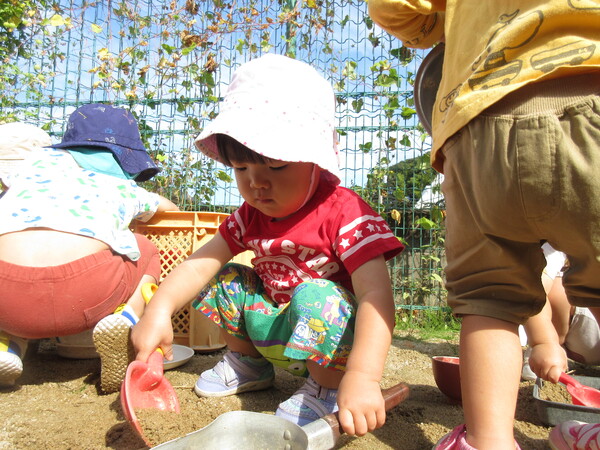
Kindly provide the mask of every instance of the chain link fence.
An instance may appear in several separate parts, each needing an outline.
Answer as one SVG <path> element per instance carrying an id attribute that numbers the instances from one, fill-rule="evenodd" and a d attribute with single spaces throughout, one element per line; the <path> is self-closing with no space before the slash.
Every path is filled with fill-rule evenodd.
<path id="1" fill-rule="evenodd" d="M 167 197 L 186 210 L 230 212 L 242 202 L 229 169 L 201 155 L 191 144 L 206 122 L 218 113 L 218 102 L 234 69 L 242 63 L 267 52 L 286 54 L 314 65 L 333 85 L 338 99 L 337 114 L 343 179 L 341 184 L 355 190 L 389 221 L 397 236 L 407 244 L 407 251 L 389 263 L 397 306 L 406 309 L 438 309 L 446 305 L 443 284 L 443 203 L 439 191 L 439 178 L 429 165 L 430 140 L 417 118 L 413 97 L 413 82 L 424 53 L 403 47 L 401 43 L 375 26 L 367 15 L 367 5 L 363 0 L 335 1 L 245 0 L 226 2 L 219 0 L 188 1 L 113 0 L 108 2 L 58 1 L 51 6 L 46 2 L 28 1 L 21 24 L 0 30 L 16 39 L 14 47 L 6 46 L 0 76 L 0 121 L 22 120 L 44 127 L 55 140 L 60 140 L 67 117 L 79 105 L 91 102 L 108 102 L 130 108 L 140 122 L 142 137 L 163 171 L 144 186 Z"/>

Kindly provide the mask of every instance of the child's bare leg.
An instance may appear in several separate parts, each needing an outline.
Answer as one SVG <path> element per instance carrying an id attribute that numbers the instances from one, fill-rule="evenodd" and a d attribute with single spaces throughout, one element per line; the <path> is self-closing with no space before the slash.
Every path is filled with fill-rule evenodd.
<path id="1" fill-rule="evenodd" d="M 344 373 L 343 371 L 328 369 L 318 364 L 313 361 L 305 361 L 309 372 L 313 379 L 321 386 L 330 389 L 336 389 L 338 388 Z"/>
<path id="2" fill-rule="evenodd" d="M 547 293 L 547 297 L 552 309 L 552 322 L 558 334 L 559 340 L 559 344 L 563 345 L 569 330 L 571 319 L 572 310 L 574 309 L 569 303 L 562 281 L 562 277 L 556 277 Z"/>
<path id="3" fill-rule="evenodd" d="M 516 324 L 492 318 L 473 315 L 463 317 L 460 341 L 460 365 L 463 406 L 467 430 L 467 443 L 480 450 L 516 449 L 513 433 L 513 424 L 518 392 L 522 361 L 521 348 Z"/>
<path id="4" fill-rule="evenodd" d="M 250 356 L 256 358 L 263 357 L 260 353 L 252 343 L 252 342 L 243 340 L 235 337 L 230 334 L 223 329 L 220 329 L 221 335 L 225 341 L 229 350 L 231 351 L 240 353 L 245 356 Z"/>

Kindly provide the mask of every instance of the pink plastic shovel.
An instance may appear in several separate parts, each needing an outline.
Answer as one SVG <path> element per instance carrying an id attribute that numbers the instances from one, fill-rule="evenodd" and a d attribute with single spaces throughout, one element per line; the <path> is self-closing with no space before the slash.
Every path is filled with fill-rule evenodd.
<path id="1" fill-rule="evenodd" d="M 180 412 L 180 408 L 178 398 L 170 382 L 163 375 L 163 353 L 155 350 L 150 356 L 147 363 L 136 361 L 131 362 L 127 369 L 126 376 L 121 388 L 121 404 L 127 420 L 149 447 L 153 445 L 145 436 L 136 415 L 136 409 L 154 409 L 164 411 Z"/>
<path id="2" fill-rule="evenodd" d="M 169 381 L 164 377 L 163 356 L 163 351 L 159 348 L 150 355 L 147 362 L 137 361 L 131 362 L 127 368 L 126 375 L 121 387 L 120 398 L 124 414 L 131 425 L 148 446 L 153 446 L 144 434 L 136 415 L 135 409 L 153 409 L 164 411 L 180 412 L 180 407 L 177 395 Z M 147 304 L 158 287 L 151 283 L 147 283 L 142 286 L 142 294 Z"/>
<path id="3" fill-rule="evenodd" d="M 574 378 L 564 373 L 562 373 L 559 378 L 560 382 L 566 385 L 567 390 L 571 396 L 573 404 L 578 405 L 600 408 L 600 391 L 591 387 L 582 384 Z"/>

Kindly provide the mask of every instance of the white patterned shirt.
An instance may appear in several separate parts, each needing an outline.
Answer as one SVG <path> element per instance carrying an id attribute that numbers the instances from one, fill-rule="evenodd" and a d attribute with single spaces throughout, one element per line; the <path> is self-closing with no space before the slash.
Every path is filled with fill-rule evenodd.
<path id="1" fill-rule="evenodd" d="M 133 180 L 126 180 L 81 168 L 66 150 L 44 148 L 31 155 L 20 168 L 20 172 L 7 177 L 5 184 L 10 187 L 0 199 L 0 234 L 41 227 L 91 237 L 104 242 L 116 252 L 125 255 L 135 261 L 141 256 L 134 236 L 128 226 L 133 219 L 146 221 L 156 212 L 159 202 L 159 196 L 140 187 Z"/>

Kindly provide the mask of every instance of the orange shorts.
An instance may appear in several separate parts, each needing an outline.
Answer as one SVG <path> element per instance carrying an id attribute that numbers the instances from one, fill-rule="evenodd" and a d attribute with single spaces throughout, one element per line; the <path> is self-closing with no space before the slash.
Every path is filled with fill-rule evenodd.
<path id="1" fill-rule="evenodd" d="M 161 267 L 158 251 L 154 244 L 145 237 L 136 234 L 136 238 L 141 254 L 140 260 L 132 261 L 126 257 L 107 250 L 61 265 L 48 267 L 26 267 L 0 261 L 0 330 L 16 336 L 33 339 L 62 336 L 81 332 L 94 327 L 99 320 L 112 313 L 118 305 L 127 301 L 134 292 L 144 274 L 148 274 L 159 280 Z"/>

